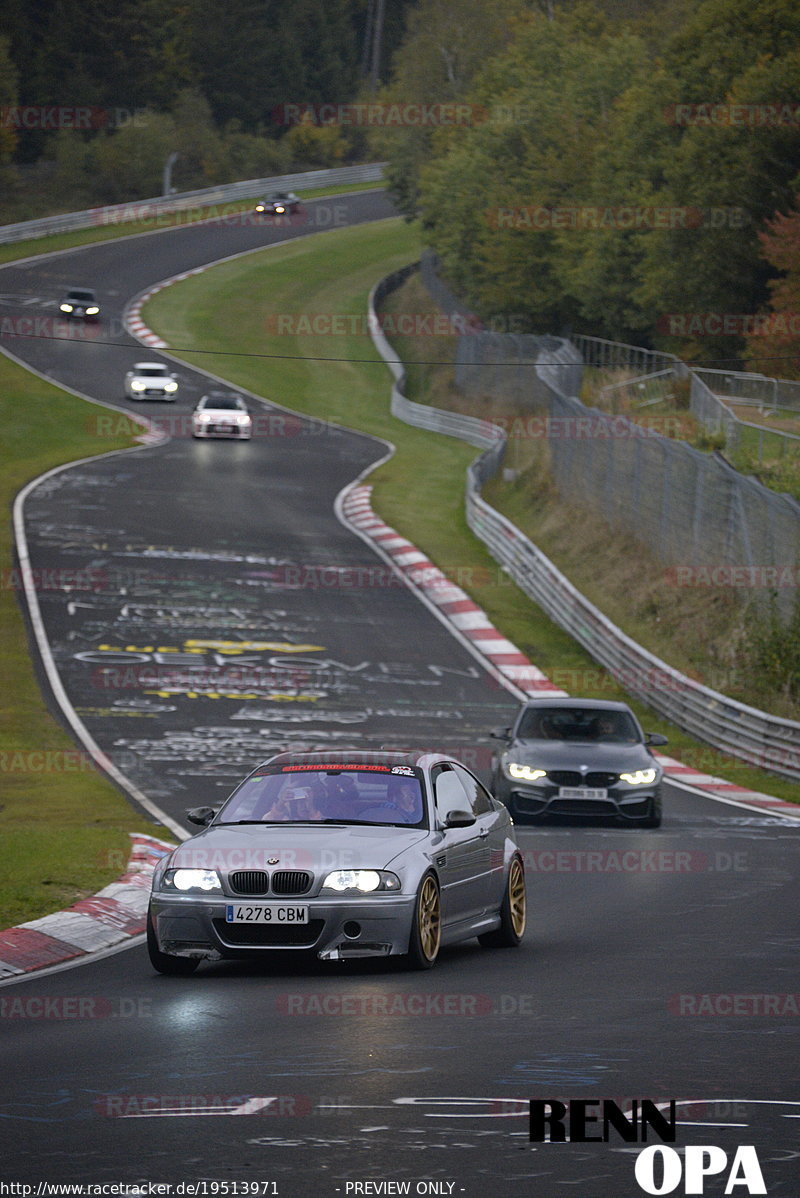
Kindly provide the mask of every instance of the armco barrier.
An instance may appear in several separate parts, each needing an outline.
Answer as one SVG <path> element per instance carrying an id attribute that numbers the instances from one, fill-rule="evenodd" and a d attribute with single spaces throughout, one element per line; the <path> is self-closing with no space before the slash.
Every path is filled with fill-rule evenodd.
<path id="1" fill-rule="evenodd" d="M 416 264 L 383 278 L 373 289 L 369 301 L 369 321 L 373 341 L 393 374 L 392 413 L 406 423 L 455 436 L 486 449 L 467 470 L 466 511 L 469 526 L 518 585 L 556 623 L 567 631 L 626 688 L 644 703 L 698 739 L 748 763 L 800 781 L 800 724 L 754 709 L 702 685 L 673 668 L 629 638 L 582 595 L 557 568 L 513 523 L 482 499 L 479 487 L 498 471 L 505 445 L 505 433 L 487 422 L 411 402 L 402 393 L 406 373 L 379 327 L 375 306 L 418 268 Z"/>
<path id="2" fill-rule="evenodd" d="M 162 214 L 177 212 L 192 207 L 206 207 L 258 196 L 272 189 L 303 190 L 354 183 L 379 182 L 383 177 L 384 163 L 373 163 L 242 181 L 199 190 L 121 204 L 104 206 L 79 212 L 47 217 L 0 227 L 0 244 L 9 243 L 104 225 L 124 225 L 133 221 L 141 221 Z"/>

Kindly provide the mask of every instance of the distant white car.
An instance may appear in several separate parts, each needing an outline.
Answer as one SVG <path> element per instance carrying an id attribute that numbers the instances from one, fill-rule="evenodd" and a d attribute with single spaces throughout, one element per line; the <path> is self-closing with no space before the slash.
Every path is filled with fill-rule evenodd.
<path id="1" fill-rule="evenodd" d="M 179 385 L 176 376 L 171 372 L 166 364 L 157 362 L 139 362 L 125 376 L 125 394 L 127 398 L 134 400 L 155 399 L 174 403 Z"/>
<path id="2" fill-rule="evenodd" d="M 221 438 L 250 439 L 252 432 L 252 419 L 244 399 L 235 392 L 223 391 L 212 391 L 201 398 L 192 414 L 192 433 L 195 438 Z"/>

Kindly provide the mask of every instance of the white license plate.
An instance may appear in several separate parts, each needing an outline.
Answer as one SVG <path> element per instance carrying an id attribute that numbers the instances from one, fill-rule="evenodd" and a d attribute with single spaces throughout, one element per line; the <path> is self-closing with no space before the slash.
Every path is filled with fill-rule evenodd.
<path id="1" fill-rule="evenodd" d="M 608 798 L 608 793 L 606 788 L 566 787 L 560 787 L 557 797 L 567 799 L 592 800 L 601 800 Z"/>
<path id="2" fill-rule="evenodd" d="M 281 925 L 296 924 L 307 924 L 309 920 L 308 907 L 286 904 L 269 904 L 261 905 L 227 904 L 226 909 L 226 922 L 233 923 L 248 923 Z"/>

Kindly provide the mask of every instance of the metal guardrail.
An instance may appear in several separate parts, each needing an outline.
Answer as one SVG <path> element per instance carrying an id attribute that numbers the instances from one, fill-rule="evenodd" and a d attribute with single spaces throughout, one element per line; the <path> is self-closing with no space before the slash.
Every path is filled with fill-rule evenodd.
<path id="1" fill-rule="evenodd" d="M 604 666 L 626 689 L 651 708 L 702 741 L 748 763 L 800 781 L 800 723 L 776 717 L 732 699 L 689 678 L 634 642 L 587 600 L 521 530 L 484 500 L 479 492 L 482 485 L 498 471 L 505 443 L 505 433 L 495 426 L 490 448 L 472 463 L 467 471 L 466 510 L 468 525 L 524 592 Z M 408 423 L 458 436 L 459 423 L 472 444 L 475 418 L 442 411 L 411 402 L 402 395 L 405 371 L 379 327 L 374 305 L 401 284 L 416 268 L 416 264 L 383 278 L 370 294 L 369 315 L 373 341 L 394 375 L 392 412 Z M 437 420 L 446 417 L 447 428 L 436 428 Z M 552 350 L 543 356 L 552 363 Z"/>
<path id="2" fill-rule="evenodd" d="M 379 182 L 383 177 L 384 163 L 372 163 L 242 181 L 174 195 L 100 207 L 73 213 L 41 218 L 0 227 L 0 244 L 9 243 L 97 226 L 121 225 L 195 207 L 202 208 L 254 197 L 276 188 L 305 190 L 361 182 Z"/>
<path id="3" fill-rule="evenodd" d="M 373 342 L 394 376 L 391 399 L 391 410 L 393 415 L 411 425 L 457 438 L 482 449 L 505 447 L 505 435 L 502 430 L 488 421 L 462 414 L 443 410 L 409 400 L 403 393 L 406 380 L 405 370 L 382 331 L 375 309 L 383 298 L 417 270 L 417 263 L 386 276 L 373 289 L 369 297 L 368 321 Z"/>
<path id="4" fill-rule="evenodd" d="M 694 367 L 695 373 L 701 377 L 714 393 L 727 399 L 757 405 L 762 411 L 765 404 L 774 409 L 777 405 L 778 380 L 755 372 L 726 371 L 704 367 Z"/>

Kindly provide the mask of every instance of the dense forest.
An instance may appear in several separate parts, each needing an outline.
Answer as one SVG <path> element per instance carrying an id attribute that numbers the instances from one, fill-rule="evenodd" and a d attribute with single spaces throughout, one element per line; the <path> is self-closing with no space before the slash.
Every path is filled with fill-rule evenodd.
<path id="1" fill-rule="evenodd" d="M 177 152 L 173 181 L 179 190 L 296 169 L 310 169 L 365 157 L 366 141 L 363 130 L 289 124 L 283 115 L 287 104 L 315 104 L 351 101 L 385 79 L 392 54 L 400 43 L 408 0 L 393 0 L 384 7 L 380 38 L 374 37 L 379 0 L 294 0 L 290 5 L 271 0 L 120 0 L 114 5 L 88 0 L 5 0 L 0 52 L 0 222 L 55 210 L 160 195 L 163 163 L 168 154 Z"/>
<path id="2" fill-rule="evenodd" d="M 480 0 L 296 0 L 290 7 L 273 0 L 122 0 L 113 8 L 93 0 L 6 0 L 5 37 L 0 39 L 0 220 L 159 194 L 164 159 L 177 152 L 173 183 L 178 189 L 379 157 L 389 160 L 390 187 L 402 212 L 419 220 L 451 283 L 483 318 L 514 317 L 515 327 L 557 332 L 570 329 L 666 348 L 697 360 L 748 360 L 755 369 L 796 377 L 800 369 L 800 53 L 800 9 L 793 0 L 608 0 L 602 3 L 514 0 L 493 7 Z M 13 116 L 29 106 L 88 107 L 91 128 L 28 127 Z M 400 116 L 383 127 L 318 115 L 319 107 L 372 98 Z M 301 121 L 285 119 L 290 105 L 311 105 Z"/>
<path id="3" fill-rule="evenodd" d="M 450 281 L 482 317 L 542 331 L 575 330 L 673 350 L 693 359 L 733 361 L 745 355 L 756 370 L 795 377 L 800 365 L 800 309 L 785 306 L 800 298 L 800 10 L 794 0 L 708 0 L 696 6 L 631 7 L 627 12 L 585 4 L 543 7 L 511 1 L 498 10 L 472 0 L 423 0 L 409 12 L 409 26 L 385 96 L 423 93 L 466 102 L 473 117 L 465 126 L 402 131 L 384 140 L 394 194 L 406 214 L 419 217 Z M 775 317 L 755 319 L 771 308 Z"/>

